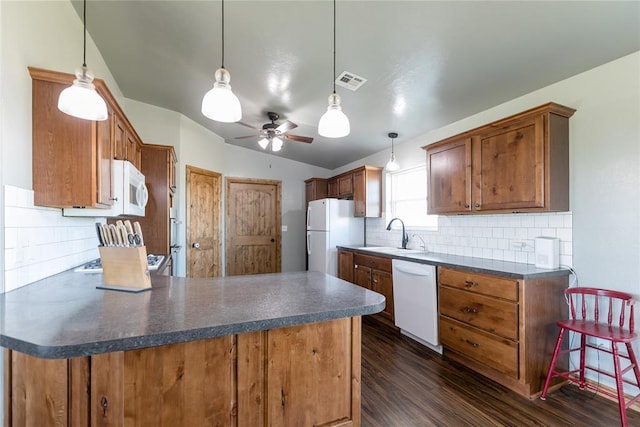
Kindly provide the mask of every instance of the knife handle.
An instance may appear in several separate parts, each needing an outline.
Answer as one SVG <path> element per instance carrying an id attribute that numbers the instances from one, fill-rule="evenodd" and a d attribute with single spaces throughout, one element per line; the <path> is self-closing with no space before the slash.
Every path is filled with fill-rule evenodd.
<path id="1" fill-rule="evenodd" d="M 144 240 L 142 231 L 140 223 L 137 221 L 136 220 L 133 224 L 134 232 L 136 234 L 140 237 L 140 246 L 144 246 Z"/>

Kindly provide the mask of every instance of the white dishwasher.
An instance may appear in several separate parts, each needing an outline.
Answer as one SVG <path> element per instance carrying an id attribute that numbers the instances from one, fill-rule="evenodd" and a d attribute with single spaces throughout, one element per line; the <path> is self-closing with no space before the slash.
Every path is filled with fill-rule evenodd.
<path id="1" fill-rule="evenodd" d="M 402 260 L 394 259 L 392 261 L 394 310 L 395 324 L 400 328 L 402 333 L 418 341 L 437 352 L 442 353 L 442 348 L 439 344 L 438 329 L 438 312 L 437 289 L 436 270 L 435 266 Z"/>

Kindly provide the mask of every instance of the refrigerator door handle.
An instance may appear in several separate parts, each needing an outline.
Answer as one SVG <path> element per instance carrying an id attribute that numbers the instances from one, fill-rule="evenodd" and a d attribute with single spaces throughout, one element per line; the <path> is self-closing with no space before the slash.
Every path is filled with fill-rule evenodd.
<path id="1" fill-rule="evenodd" d="M 311 221 L 311 208 L 309 205 L 307 208 L 306 222 L 306 226 L 307 230 L 309 230 L 311 225 L 310 223 Z"/>
<path id="2" fill-rule="evenodd" d="M 310 243 L 311 237 L 311 233 L 307 232 L 306 238 L 307 254 L 310 255 L 311 255 L 311 241 Z"/>

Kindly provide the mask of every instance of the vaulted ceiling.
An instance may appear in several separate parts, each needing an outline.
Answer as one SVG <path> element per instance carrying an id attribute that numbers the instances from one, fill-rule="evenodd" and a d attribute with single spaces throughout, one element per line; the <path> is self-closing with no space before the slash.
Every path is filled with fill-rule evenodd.
<path id="1" fill-rule="evenodd" d="M 225 5 L 225 67 L 231 74 L 231 86 L 240 99 L 243 111 L 242 123 L 257 127 L 269 122 L 267 112 L 272 111 L 299 125 L 289 133 L 315 138 L 311 145 L 287 140 L 282 150 L 274 155 L 332 169 L 390 147 L 389 131 L 398 132 L 398 143 L 628 54 L 640 50 L 640 2 L 634 1 L 336 1 L 336 76 L 346 70 L 368 80 L 356 91 L 337 86 L 345 112 L 351 121 L 351 134 L 339 139 L 322 138 L 317 131 L 318 120 L 326 110 L 333 83 L 333 1 L 258 1 L 226 0 Z M 88 0 L 87 27 L 125 97 L 179 112 L 222 136 L 227 143 L 261 151 L 256 138 L 234 139 L 254 132 L 242 124 L 214 122 L 201 115 L 202 96 L 212 87 L 214 71 L 221 65 L 221 1 Z M 82 17 L 82 1 L 71 1 Z"/>

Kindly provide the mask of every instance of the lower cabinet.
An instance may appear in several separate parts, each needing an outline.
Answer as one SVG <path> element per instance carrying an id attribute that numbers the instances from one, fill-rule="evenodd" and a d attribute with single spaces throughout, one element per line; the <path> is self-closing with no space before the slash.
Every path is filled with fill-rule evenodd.
<path id="1" fill-rule="evenodd" d="M 386 302 L 385 308 L 380 314 L 394 322 L 394 307 L 393 290 L 392 267 L 392 262 L 391 258 L 366 255 L 356 253 L 353 258 L 354 259 L 353 276 L 353 283 L 381 294 L 385 296 Z"/>
<path id="2" fill-rule="evenodd" d="M 98 426 L 261 426 L 360 425 L 360 378 L 361 318 L 354 317 L 271 330 L 71 359 L 41 359 L 7 349 L 5 362 L 6 426 Z"/>
<path id="3" fill-rule="evenodd" d="M 469 271 L 438 267 L 438 279 L 439 333 L 444 355 L 460 362 L 528 398 L 536 397 L 541 392 L 557 335 L 556 321 L 567 316 L 563 294 L 564 290 L 568 285 L 568 276 L 560 276 L 523 280 L 476 273 Z"/>

